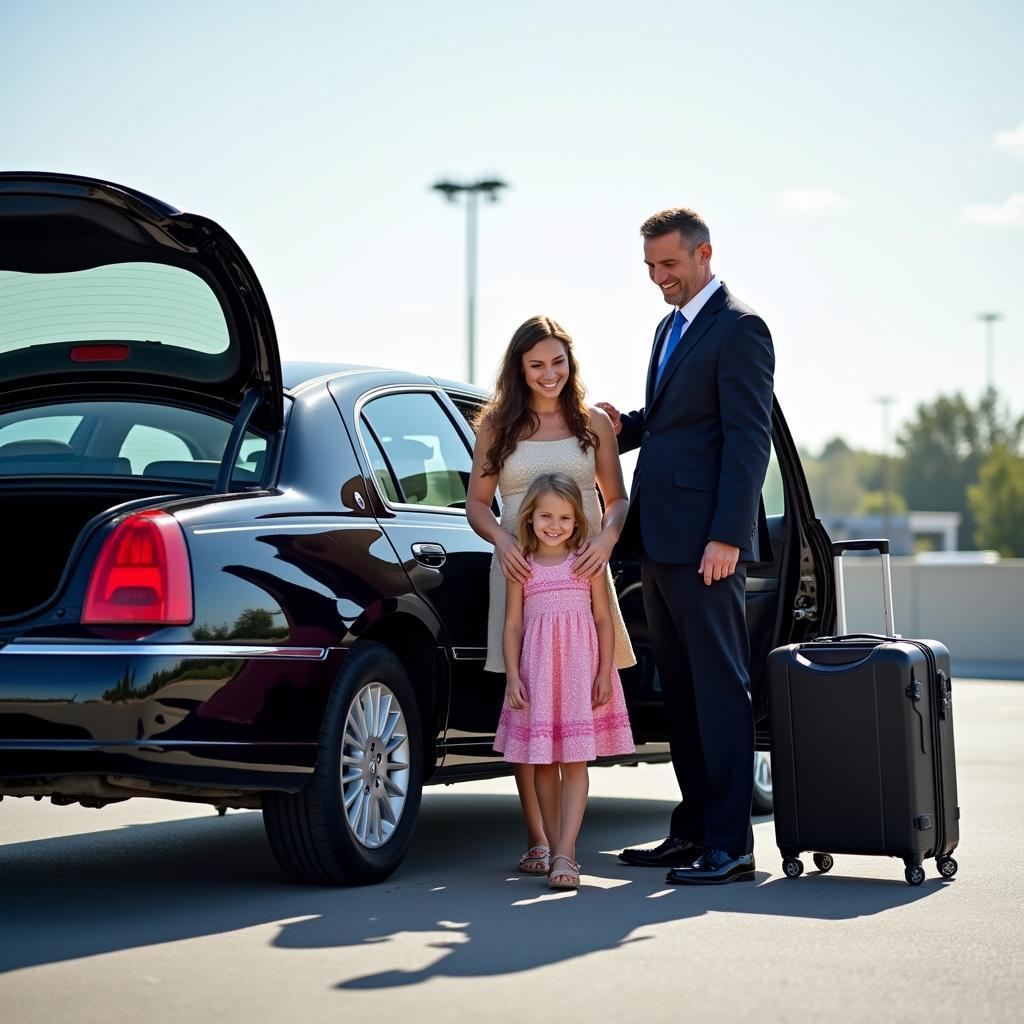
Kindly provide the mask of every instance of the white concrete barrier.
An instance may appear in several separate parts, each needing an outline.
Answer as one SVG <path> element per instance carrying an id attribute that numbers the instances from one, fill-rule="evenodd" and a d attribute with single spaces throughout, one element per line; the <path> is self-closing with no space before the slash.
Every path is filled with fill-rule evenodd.
<path id="1" fill-rule="evenodd" d="M 941 640 L 950 650 L 955 674 L 1024 679 L 1024 559 L 1010 559 L 987 565 L 942 565 L 918 563 L 913 557 L 892 558 L 895 630 L 903 636 Z M 883 626 L 880 563 L 878 557 L 846 557 L 843 564 L 846 586 L 848 631 L 880 632 Z"/>

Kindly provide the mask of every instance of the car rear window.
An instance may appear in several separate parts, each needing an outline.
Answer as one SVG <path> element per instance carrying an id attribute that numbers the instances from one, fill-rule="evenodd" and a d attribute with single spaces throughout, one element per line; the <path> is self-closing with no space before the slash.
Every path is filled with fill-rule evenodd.
<path id="1" fill-rule="evenodd" d="M 38 274 L 0 270 L 0 356 L 33 346 L 88 341 L 148 341 L 211 355 L 226 352 L 230 343 L 228 326 L 219 301 L 210 286 L 196 274 L 177 267 L 153 263 L 141 262 L 99 266 L 74 272 Z"/>
<path id="2" fill-rule="evenodd" d="M 214 416 L 189 409 L 160 404 L 118 401 L 82 401 L 41 406 L 0 413 L 0 479 L 18 476 L 105 476 L 154 478 L 212 484 L 216 478 L 232 424 Z M 235 483 L 257 483 L 262 479 L 268 439 L 253 432 L 246 432 L 232 478 Z"/>

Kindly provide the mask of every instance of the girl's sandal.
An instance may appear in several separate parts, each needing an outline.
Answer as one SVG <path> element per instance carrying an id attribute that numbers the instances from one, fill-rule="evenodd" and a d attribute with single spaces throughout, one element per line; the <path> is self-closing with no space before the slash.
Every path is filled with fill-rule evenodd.
<path id="1" fill-rule="evenodd" d="M 548 847 L 543 845 L 538 845 L 530 848 L 519 861 L 518 868 L 521 872 L 528 874 L 547 874 L 549 870 L 549 861 L 550 851 Z"/>
<path id="2" fill-rule="evenodd" d="M 555 855 L 551 860 L 551 867 L 548 873 L 548 888 L 556 890 L 577 890 L 580 885 L 580 871 L 581 865 L 564 855 Z M 556 870 L 556 864 L 559 860 L 569 867 Z"/>

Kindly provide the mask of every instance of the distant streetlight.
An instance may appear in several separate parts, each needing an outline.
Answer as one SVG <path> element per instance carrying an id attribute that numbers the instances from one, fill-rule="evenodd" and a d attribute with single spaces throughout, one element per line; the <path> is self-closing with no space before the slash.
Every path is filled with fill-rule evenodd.
<path id="1" fill-rule="evenodd" d="M 431 188 L 443 194 L 449 202 L 455 202 L 460 193 L 466 196 L 466 269 L 467 303 L 466 334 L 467 356 L 467 381 L 473 384 L 475 375 L 475 330 L 477 259 L 477 209 L 478 197 L 482 195 L 492 202 L 496 202 L 500 190 L 508 187 L 506 183 L 496 178 L 478 180 L 468 184 L 445 181 L 436 182 Z"/>
<path id="2" fill-rule="evenodd" d="M 986 380 L 987 390 L 994 389 L 994 324 L 1005 317 L 1003 313 L 994 311 L 987 311 L 976 314 L 976 318 L 985 324 L 986 332 Z"/>
<path id="3" fill-rule="evenodd" d="M 886 538 L 891 539 L 892 517 L 892 489 L 891 472 L 889 408 L 897 400 L 895 396 L 887 395 L 875 397 L 874 401 L 882 407 L 883 428 L 883 532 Z"/>

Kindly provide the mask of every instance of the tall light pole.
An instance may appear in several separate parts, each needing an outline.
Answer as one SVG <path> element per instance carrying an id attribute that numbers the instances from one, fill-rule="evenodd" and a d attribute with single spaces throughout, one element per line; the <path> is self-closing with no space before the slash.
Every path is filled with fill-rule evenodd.
<path id="1" fill-rule="evenodd" d="M 508 187 L 506 183 L 496 178 L 488 178 L 466 184 L 444 180 L 436 183 L 431 188 L 443 194 L 449 202 L 455 202 L 459 195 L 465 195 L 466 217 L 466 312 L 467 382 L 474 383 L 475 374 L 476 283 L 477 273 L 477 206 L 479 196 L 483 195 L 489 202 L 496 202 L 501 189 Z"/>
<path id="2" fill-rule="evenodd" d="M 896 399 L 894 395 L 876 396 L 874 401 L 882 407 L 883 421 L 883 531 L 885 536 L 891 540 L 892 503 L 891 498 L 892 493 L 891 472 L 889 408 Z"/>
<path id="3" fill-rule="evenodd" d="M 1003 313 L 994 311 L 986 311 L 976 314 L 976 318 L 985 324 L 986 332 L 986 385 L 988 391 L 994 388 L 994 324 L 1005 317 Z"/>

